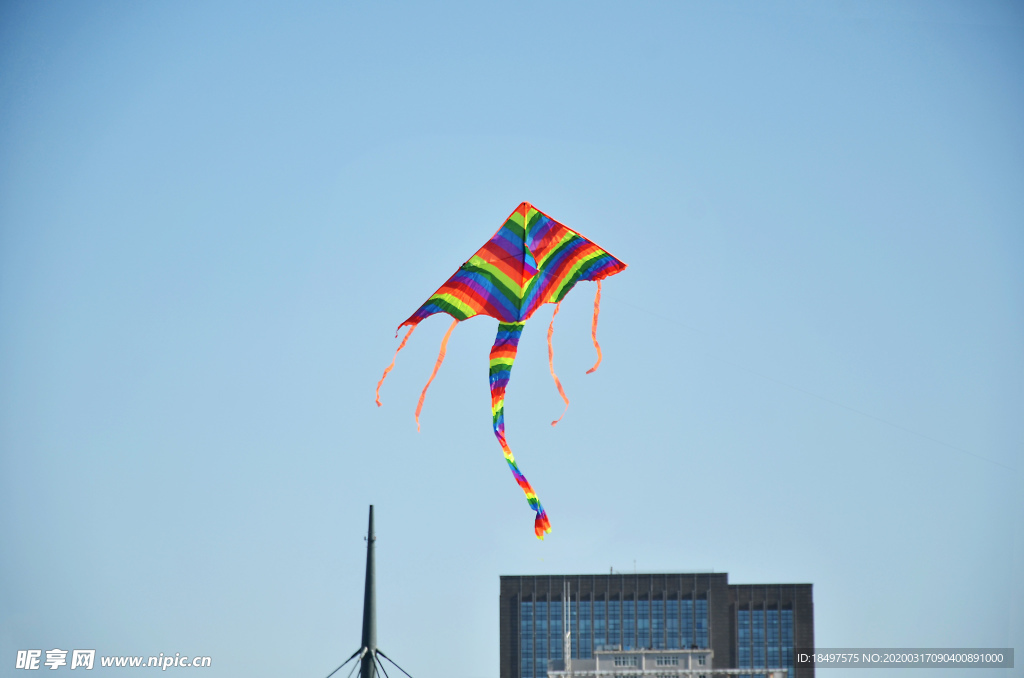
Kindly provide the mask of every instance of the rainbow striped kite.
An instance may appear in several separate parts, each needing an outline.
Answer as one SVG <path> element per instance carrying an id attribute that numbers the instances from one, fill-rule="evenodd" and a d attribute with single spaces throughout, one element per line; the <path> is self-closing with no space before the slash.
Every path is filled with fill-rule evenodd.
<path id="1" fill-rule="evenodd" d="M 550 371 L 567 410 L 569 401 L 553 368 L 552 325 L 563 299 L 578 281 L 595 281 L 597 285 L 592 326 L 592 337 L 597 353 L 597 361 L 587 373 L 594 373 L 601 361 L 601 351 L 596 336 L 602 279 L 623 271 L 626 265 L 584 237 L 536 209 L 529 202 L 522 202 L 490 240 L 467 261 L 414 313 L 397 327 L 410 326 L 377 386 L 376 403 L 380 406 L 380 388 L 417 324 L 434 313 L 448 313 L 454 320 L 444 336 L 434 369 L 420 396 L 415 415 L 417 430 L 426 392 L 443 362 L 449 337 L 457 322 L 482 314 L 499 320 L 497 336 L 490 352 L 490 384 L 494 433 L 516 480 L 525 493 L 530 506 L 536 513 L 534 528 L 538 539 L 551 531 L 550 522 L 534 490 L 519 469 L 506 439 L 504 427 L 504 397 L 524 324 L 543 303 L 555 304 L 547 335 Z"/>

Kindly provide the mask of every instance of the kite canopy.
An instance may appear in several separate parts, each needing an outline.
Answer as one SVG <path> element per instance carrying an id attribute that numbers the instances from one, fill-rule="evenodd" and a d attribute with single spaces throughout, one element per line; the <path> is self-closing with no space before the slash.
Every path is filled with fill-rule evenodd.
<path id="1" fill-rule="evenodd" d="M 522 202 L 488 242 L 467 261 L 421 307 L 398 327 L 414 326 L 431 315 L 444 311 L 459 322 L 483 313 L 505 323 L 526 322 L 543 303 L 559 303 L 578 281 L 599 281 L 624 270 L 626 265 L 584 237 L 535 208 L 529 202 Z"/>
<path id="2" fill-rule="evenodd" d="M 626 265 L 578 233 L 551 218 L 527 202 L 522 202 L 490 240 L 467 261 L 414 313 L 397 327 L 410 326 L 377 386 L 377 406 L 381 405 L 379 394 L 382 383 L 394 366 L 398 354 L 419 322 L 436 313 L 446 313 L 454 319 L 445 336 L 432 373 L 420 396 L 416 411 L 417 430 L 426 392 L 443 362 L 451 333 L 457 323 L 478 315 L 487 315 L 499 320 L 498 332 L 490 354 L 490 382 L 493 428 L 508 464 L 536 514 L 534 530 L 538 538 L 551 531 L 550 521 L 531 485 L 520 471 L 506 440 L 504 424 L 504 395 L 525 323 L 543 303 L 556 304 L 548 330 L 549 365 L 558 390 L 567 407 L 569 402 L 554 371 L 552 342 L 553 324 L 563 298 L 580 281 L 597 281 L 592 330 L 592 335 L 598 357 L 588 374 L 596 370 L 601 361 L 601 352 L 596 335 L 602 279 L 623 271 Z"/>

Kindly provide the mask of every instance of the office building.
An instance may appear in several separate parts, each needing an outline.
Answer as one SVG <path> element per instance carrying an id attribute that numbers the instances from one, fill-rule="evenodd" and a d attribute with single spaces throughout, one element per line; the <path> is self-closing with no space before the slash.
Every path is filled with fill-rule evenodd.
<path id="1" fill-rule="evenodd" d="M 794 668 L 794 649 L 814 647 L 812 586 L 808 584 L 729 585 L 726 573 L 652 574 L 613 574 L 603 575 L 502 576 L 500 582 L 500 678 L 548 678 L 549 667 L 556 674 L 565 661 L 563 649 L 565 624 L 570 628 L 570 659 L 590 661 L 577 667 L 601 665 L 597 654 L 606 655 L 614 666 L 615 657 L 647 655 L 646 650 L 707 650 L 712 670 L 752 669 L 748 672 L 730 671 L 732 675 L 767 676 L 770 668 L 787 668 L 789 678 L 814 678 L 814 667 Z M 686 653 L 661 652 L 666 662 L 674 654 L 691 659 Z M 650 655 L 656 666 L 657 656 Z"/>

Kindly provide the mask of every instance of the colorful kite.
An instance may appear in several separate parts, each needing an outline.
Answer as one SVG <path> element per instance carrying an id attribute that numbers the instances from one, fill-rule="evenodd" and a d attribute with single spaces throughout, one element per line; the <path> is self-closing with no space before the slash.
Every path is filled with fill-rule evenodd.
<path id="1" fill-rule="evenodd" d="M 380 406 L 380 387 L 418 323 L 436 313 L 446 313 L 454 319 L 445 335 L 432 373 L 420 396 L 415 415 L 418 431 L 419 420 L 426 394 L 444 359 L 448 340 L 456 323 L 481 314 L 496 318 L 499 322 L 497 336 L 490 352 L 490 386 L 492 401 L 493 429 L 513 474 L 536 514 L 534 529 L 538 538 L 551 531 L 550 522 L 536 494 L 519 469 L 506 439 L 504 427 L 504 396 L 524 324 L 543 303 L 555 304 L 547 335 L 550 371 L 567 410 L 569 401 L 553 368 L 552 325 L 563 299 L 578 281 L 597 281 L 591 336 L 597 352 L 597 361 L 587 374 L 594 372 L 602 360 L 601 350 L 596 337 L 602 279 L 623 271 L 627 266 L 584 237 L 525 202 L 518 206 L 492 238 L 466 262 L 413 314 L 397 327 L 410 326 L 377 386 L 376 404 Z"/>

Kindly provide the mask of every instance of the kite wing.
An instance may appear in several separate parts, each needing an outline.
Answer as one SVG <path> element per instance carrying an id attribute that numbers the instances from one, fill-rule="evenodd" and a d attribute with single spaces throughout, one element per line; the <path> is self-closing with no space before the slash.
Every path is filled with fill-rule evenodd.
<path id="1" fill-rule="evenodd" d="M 425 395 L 445 356 L 448 338 L 457 323 L 478 315 L 488 315 L 499 320 L 498 332 L 490 353 L 490 382 L 493 428 L 514 477 L 526 495 L 529 505 L 536 513 L 534 529 L 538 538 L 551 531 L 550 521 L 531 485 L 520 471 L 505 437 L 504 416 L 504 395 L 525 323 L 543 303 L 559 304 L 578 281 L 597 281 L 592 334 L 599 360 L 588 373 L 593 372 L 602 361 L 596 334 L 601 280 L 624 270 L 626 265 L 581 235 L 536 209 L 529 202 L 522 202 L 490 240 L 468 260 L 414 313 L 398 327 L 410 326 L 395 354 L 402 349 L 418 323 L 435 313 L 446 313 L 454 319 L 445 336 L 432 374 L 421 394 L 416 411 L 417 430 Z M 552 375 L 563 399 L 569 402 L 554 371 L 551 343 L 554 314 L 548 330 L 549 361 Z M 380 386 L 396 362 L 393 358 L 377 386 L 377 406 L 381 404 L 379 397 Z"/>

